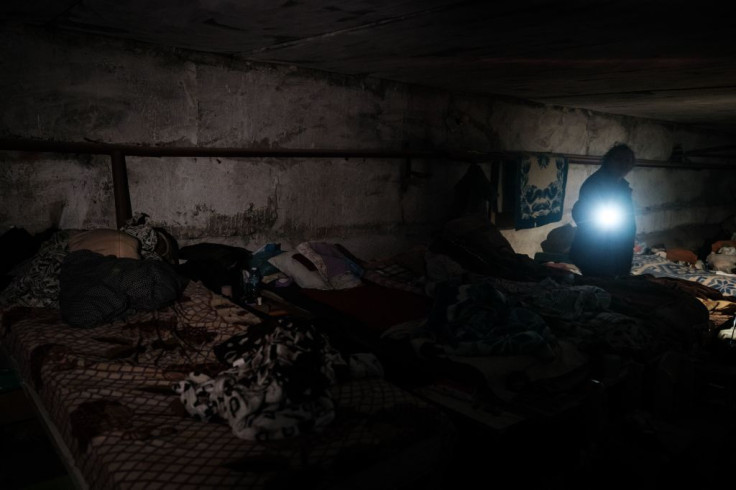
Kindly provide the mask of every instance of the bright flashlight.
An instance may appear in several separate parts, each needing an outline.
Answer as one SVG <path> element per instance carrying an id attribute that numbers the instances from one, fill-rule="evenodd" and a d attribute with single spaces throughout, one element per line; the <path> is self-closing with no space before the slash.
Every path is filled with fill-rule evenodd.
<path id="1" fill-rule="evenodd" d="M 601 228 L 609 230 L 616 228 L 623 222 L 623 212 L 620 206 L 608 203 L 610 204 L 604 204 L 598 207 L 594 215 L 596 224 Z"/>

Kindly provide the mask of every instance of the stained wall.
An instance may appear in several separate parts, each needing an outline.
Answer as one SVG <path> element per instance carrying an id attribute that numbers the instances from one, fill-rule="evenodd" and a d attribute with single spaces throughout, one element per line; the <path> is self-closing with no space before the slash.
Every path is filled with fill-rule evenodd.
<path id="1" fill-rule="evenodd" d="M 599 156 L 615 142 L 628 142 L 642 159 L 667 160 L 675 144 L 693 149 L 728 144 L 728 138 L 664 123 L 555 107 L 505 98 L 457 94 L 363 77 L 341 76 L 284 65 L 253 63 L 233 57 L 197 53 L 124 41 L 48 32 L 41 29 L 0 24 L 0 137 L 168 146 L 383 150 L 534 151 Z M 384 158 L 126 158 L 133 211 L 148 214 L 149 221 L 170 231 L 183 244 L 204 240 L 255 248 L 272 240 L 289 249 L 304 240 L 336 240 L 366 258 L 387 255 L 414 243 L 425 243 L 448 217 L 454 187 L 469 165 L 442 157 L 412 160 L 412 178 L 402 183 L 403 160 Z M 109 157 L 6 152 L 0 154 L 0 231 L 19 225 L 35 233 L 51 227 L 68 228 L 115 227 L 115 218 Z M 637 221 L 640 231 L 649 232 L 689 223 L 718 222 L 733 212 L 736 193 L 733 172 L 636 168 L 629 177 L 637 204 Z M 563 221 L 534 230 L 503 230 L 517 252 L 533 256 L 550 229 L 571 221 L 569 213 L 583 179 L 596 169 L 596 165 L 570 165 Z"/>

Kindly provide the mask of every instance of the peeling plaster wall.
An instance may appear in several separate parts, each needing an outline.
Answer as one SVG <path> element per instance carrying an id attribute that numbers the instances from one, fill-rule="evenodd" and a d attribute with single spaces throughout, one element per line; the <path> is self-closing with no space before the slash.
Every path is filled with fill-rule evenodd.
<path id="1" fill-rule="evenodd" d="M 109 210 L 114 208 L 109 158 L 93 156 L 81 159 L 46 160 L 46 156 L 35 154 L 19 154 L 3 158 L 0 153 L 0 228 L 3 232 L 11 225 L 23 226 L 31 232 L 38 232 L 46 229 L 52 224 L 62 228 L 95 228 L 107 226 L 109 222 Z"/>
<path id="2" fill-rule="evenodd" d="M 430 149 L 538 151 L 601 156 L 616 140 L 629 143 L 641 159 L 667 160 L 674 143 L 689 149 L 727 144 L 725 138 L 653 122 L 496 98 L 468 96 L 365 78 L 340 76 L 282 65 L 256 64 L 230 57 L 208 55 L 127 42 L 49 32 L 0 24 L 0 138 L 14 137 L 133 144 L 222 147 L 364 149 Z M 405 192 L 401 190 L 399 159 L 307 159 L 127 158 L 133 210 L 148 213 L 153 223 L 165 227 L 183 244 L 204 240 L 241 245 L 253 249 L 271 240 L 290 247 L 310 238 L 338 241 L 367 258 L 393 253 L 413 242 L 424 243 L 448 216 L 453 187 L 468 166 L 457 162 L 413 160 L 413 175 Z M 115 227 L 109 160 L 103 156 L 85 157 L 0 153 L 0 232 L 15 224 L 36 233 L 52 226 L 67 228 Z M 639 229 L 652 232 L 683 223 L 721 220 L 734 209 L 733 173 L 636 168 L 630 177 L 638 207 Z M 571 220 L 569 213 L 581 182 L 597 167 L 575 164 L 570 168 L 563 221 L 533 230 L 503 230 L 518 253 L 535 254 L 549 230 Z"/>
<path id="3" fill-rule="evenodd" d="M 548 151 L 584 155 L 603 155 L 616 141 L 630 144 L 638 159 L 667 161 L 674 145 L 679 144 L 684 148 L 702 148 L 728 144 L 733 138 L 707 133 L 699 133 L 667 124 L 627 117 L 610 116 L 579 110 L 548 107 L 531 112 L 531 108 L 518 111 L 502 102 L 505 117 L 499 118 L 494 126 L 503 130 L 502 140 L 511 142 L 510 150 Z M 639 234 L 648 234 L 684 225 L 716 225 L 736 212 L 736 170 L 702 170 L 637 167 L 626 178 L 631 184 L 636 211 L 637 230 Z M 541 243 L 552 229 L 567 223 L 573 224 L 571 210 L 583 181 L 597 169 L 597 165 L 572 164 L 569 169 L 562 221 L 533 229 L 502 231 L 516 251 L 532 256 L 541 250 Z M 524 140 L 528 142 L 526 147 L 520 146 Z"/>

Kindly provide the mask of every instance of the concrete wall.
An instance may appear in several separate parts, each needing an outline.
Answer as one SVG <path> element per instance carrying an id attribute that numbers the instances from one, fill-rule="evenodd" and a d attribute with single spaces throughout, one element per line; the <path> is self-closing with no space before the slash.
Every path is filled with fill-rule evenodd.
<path id="1" fill-rule="evenodd" d="M 510 100 L 457 94 L 364 78 L 339 76 L 282 65 L 256 64 L 237 59 L 119 41 L 46 32 L 35 28 L 0 25 L 0 138 L 13 137 L 134 144 L 218 147 L 362 149 L 429 149 L 538 151 L 600 156 L 616 141 L 628 142 L 642 159 L 666 160 L 676 143 L 687 149 L 727 144 L 728 139 L 659 123 Z M 413 161 L 414 175 L 406 192 L 400 188 L 400 159 L 313 159 L 127 158 L 133 210 L 148 214 L 152 222 L 169 230 L 183 244 L 204 240 L 242 245 L 254 249 L 271 240 L 288 248 L 303 240 L 320 239 L 339 241 L 366 258 L 390 254 L 414 242 L 424 243 L 447 217 L 454 185 L 468 165 L 444 160 Z M 0 232 L 15 224 L 36 233 L 51 226 L 66 228 L 114 227 L 114 211 L 108 158 L 99 156 L 81 157 L 0 152 Z M 637 219 L 641 230 L 654 231 L 682 223 L 717 222 L 734 211 L 734 173 L 636 168 L 630 177 L 639 209 Z M 533 255 L 549 230 L 571 220 L 569 212 L 581 182 L 597 167 L 573 164 L 569 171 L 564 221 L 533 230 L 503 231 L 518 252 Z"/>

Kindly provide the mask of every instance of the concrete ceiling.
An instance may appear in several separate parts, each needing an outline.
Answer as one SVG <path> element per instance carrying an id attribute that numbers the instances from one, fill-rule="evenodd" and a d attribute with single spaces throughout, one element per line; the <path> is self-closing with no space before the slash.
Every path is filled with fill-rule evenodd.
<path id="1" fill-rule="evenodd" d="M 285 63 L 346 74 L 355 74 L 436 87 L 453 91 L 509 96 L 550 104 L 700 126 L 736 135 L 736 23 L 728 8 L 731 2 L 627 0 L 619 1 L 581 0 L 503 0 L 497 1 L 399 0 L 4 0 L 0 5 L 0 19 L 44 25 L 53 28 L 125 38 L 207 52 L 226 53 L 247 59 Z"/>

